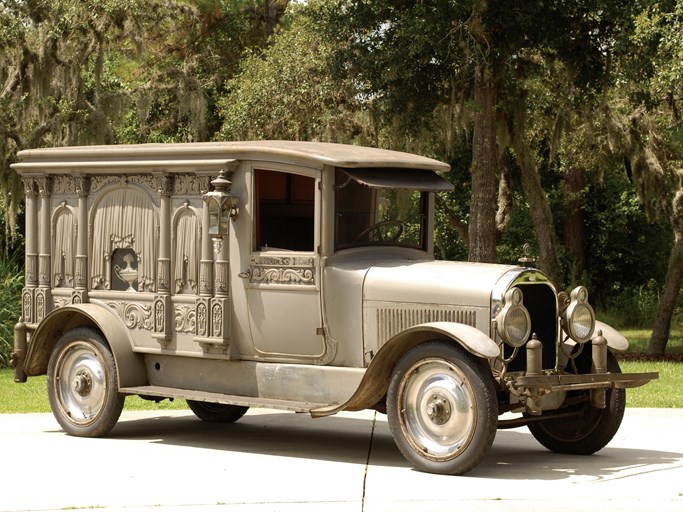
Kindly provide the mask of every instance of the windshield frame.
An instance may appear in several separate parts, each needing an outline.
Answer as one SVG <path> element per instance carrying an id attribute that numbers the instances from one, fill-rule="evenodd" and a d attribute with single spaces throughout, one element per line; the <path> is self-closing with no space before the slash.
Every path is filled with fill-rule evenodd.
<path id="1" fill-rule="evenodd" d="M 433 190 L 449 190 L 452 186 L 432 171 L 418 171 L 419 175 L 412 169 L 408 170 L 406 179 L 401 179 L 402 169 L 373 169 L 366 172 L 362 170 L 337 168 L 335 174 L 334 199 L 334 251 L 339 251 L 363 247 L 399 247 L 428 252 L 428 241 L 429 217 L 431 213 L 429 198 Z M 397 203 L 402 203 L 403 210 L 396 215 L 389 215 L 390 210 L 402 209 Z M 346 223 L 341 222 L 344 217 L 352 219 Z M 375 179 L 379 175 L 381 180 Z"/>

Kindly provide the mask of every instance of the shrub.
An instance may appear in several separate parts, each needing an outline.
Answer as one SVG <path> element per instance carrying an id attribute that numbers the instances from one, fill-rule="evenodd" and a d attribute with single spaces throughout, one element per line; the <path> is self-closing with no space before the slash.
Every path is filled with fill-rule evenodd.
<path id="1" fill-rule="evenodd" d="M 0 256 L 0 369 L 9 366 L 9 362 L 13 348 L 14 326 L 19 318 L 21 310 L 21 292 L 24 281 L 23 267 L 21 257 L 22 253 L 18 252 L 10 256 Z"/>

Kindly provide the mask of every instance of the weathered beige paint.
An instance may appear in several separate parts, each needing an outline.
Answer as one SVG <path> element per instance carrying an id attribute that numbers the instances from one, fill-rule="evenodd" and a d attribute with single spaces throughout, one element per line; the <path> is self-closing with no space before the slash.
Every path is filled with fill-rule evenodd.
<path id="1" fill-rule="evenodd" d="M 386 150 L 314 142 L 256 141 L 188 144 L 157 144 L 38 149 L 20 152 L 15 169 L 21 174 L 26 189 L 26 283 L 23 315 L 30 341 L 24 365 L 29 375 L 45 373 L 50 352 L 63 332 L 85 324 L 102 331 L 112 349 L 118 368 L 119 385 L 124 393 L 154 394 L 245 405 L 260 405 L 309 411 L 317 417 L 342 410 L 374 407 L 383 398 L 394 366 L 406 351 L 422 342 L 434 339 L 450 340 L 499 369 L 502 343 L 493 330 L 494 310 L 503 299 L 506 290 L 517 283 L 546 282 L 541 272 L 516 267 L 433 261 L 434 196 L 427 197 L 426 251 L 396 247 L 362 247 L 334 253 L 334 174 L 336 168 L 393 168 L 399 181 L 402 168 L 441 172 L 449 169 L 449 165 L 424 157 Z M 92 258 L 105 258 L 110 269 L 113 251 L 93 255 L 93 219 L 103 194 L 128 187 L 144 192 L 154 206 L 159 232 L 154 234 L 154 255 L 139 253 L 142 241 L 131 238 L 131 232 L 117 232 L 117 247 L 133 249 L 141 259 L 153 257 L 156 274 L 142 291 L 113 291 L 106 282 L 95 288 L 88 273 Z M 315 178 L 314 251 L 254 250 L 254 169 L 299 174 Z M 174 219 L 190 209 L 198 218 L 200 244 L 191 265 L 198 265 L 199 282 L 194 292 L 177 293 L 170 281 L 174 264 Z M 73 257 L 76 269 L 73 287 L 53 288 L 51 215 L 62 204 L 75 213 L 77 236 Z M 203 196 L 220 170 L 228 170 L 239 209 L 225 238 L 213 241 L 208 231 L 209 215 Z M 601 325 L 610 346 L 621 351 L 625 341 L 614 329 Z M 541 402 L 540 407 L 558 408 L 558 393 Z M 289 272 L 297 278 L 262 279 L 265 270 L 284 277 Z M 551 385 L 552 377 L 539 376 L 532 385 Z"/>

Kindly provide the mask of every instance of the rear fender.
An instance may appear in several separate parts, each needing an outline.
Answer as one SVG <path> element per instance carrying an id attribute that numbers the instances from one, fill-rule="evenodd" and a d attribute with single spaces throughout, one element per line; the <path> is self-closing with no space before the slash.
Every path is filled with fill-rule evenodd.
<path id="1" fill-rule="evenodd" d="M 74 328 L 81 327 L 92 327 L 102 332 L 110 347 L 116 363 L 119 388 L 147 384 L 147 377 L 143 359 L 132 351 L 133 344 L 128 329 L 117 315 L 109 309 L 96 304 L 89 304 L 69 305 L 54 310 L 47 315 L 31 336 L 31 340 L 27 353 L 24 367 L 27 375 L 33 376 L 46 374 L 50 356 L 56 344 L 63 334 Z"/>
<path id="2" fill-rule="evenodd" d="M 392 372 L 399 360 L 408 350 L 421 343 L 436 339 L 449 339 L 463 347 L 477 357 L 484 359 L 494 358 L 500 356 L 500 348 L 492 339 L 476 328 L 465 324 L 446 322 L 433 322 L 414 326 L 398 334 L 385 343 L 372 360 L 356 391 L 348 401 L 343 404 L 316 409 L 311 411 L 312 417 L 321 417 L 335 414 L 343 410 L 357 411 L 373 407 L 383 398 L 387 391 Z"/>

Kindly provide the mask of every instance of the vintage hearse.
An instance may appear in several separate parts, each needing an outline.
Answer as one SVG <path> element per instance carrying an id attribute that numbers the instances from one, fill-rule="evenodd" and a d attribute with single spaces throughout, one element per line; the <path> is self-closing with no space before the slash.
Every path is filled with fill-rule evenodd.
<path id="1" fill-rule="evenodd" d="M 585 287 L 559 293 L 544 274 L 534 268 L 434 260 L 434 194 L 453 189 L 440 175 L 449 165 L 411 154 L 354 146 L 309 142 L 255 141 L 49 148 L 22 151 L 14 168 L 22 177 L 26 196 L 26 277 L 21 318 L 15 329 L 15 381 L 47 373 L 49 401 L 56 419 L 68 434 L 93 437 L 107 435 L 119 418 L 126 395 L 185 399 L 194 413 L 204 421 L 235 422 L 251 407 L 269 407 L 309 413 L 314 417 L 372 408 L 386 413 L 396 444 L 413 466 L 428 472 L 463 474 L 477 465 L 490 447 L 497 429 L 525 425 L 545 447 L 558 452 L 588 454 L 604 448 L 618 430 L 625 407 L 625 388 L 641 385 L 656 377 L 657 373 L 621 374 L 613 352 L 624 351 L 629 343 L 616 330 L 596 320 Z M 498 420 L 506 412 L 520 413 L 512 418 Z"/>

